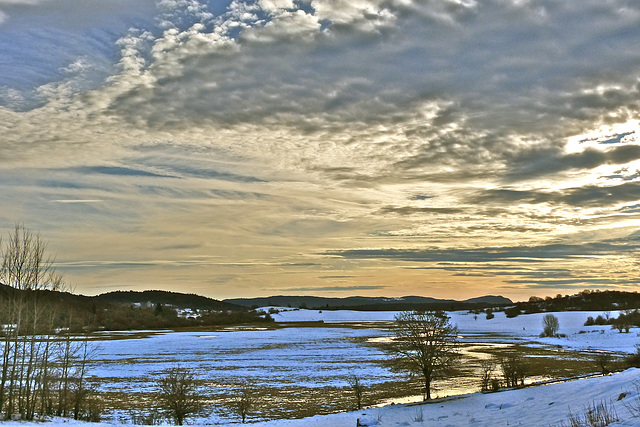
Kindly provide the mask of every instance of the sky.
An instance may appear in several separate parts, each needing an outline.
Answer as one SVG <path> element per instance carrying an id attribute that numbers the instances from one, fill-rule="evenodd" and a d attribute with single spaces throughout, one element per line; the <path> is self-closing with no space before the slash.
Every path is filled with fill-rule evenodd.
<path id="1" fill-rule="evenodd" d="M 287 294 L 333 296 L 364 295 L 393 297 L 415 295 L 461 299 L 496 293 L 516 300 L 596 289 L 637 290 L 640 273 L 640 4 L 625 0 L 0 0 L 0 230 L 5 237 L 18 223 L 43 235 L 56 266 L 76 292 L 92 295 L 115 290 L 162 289 L 225 298 Z"/>

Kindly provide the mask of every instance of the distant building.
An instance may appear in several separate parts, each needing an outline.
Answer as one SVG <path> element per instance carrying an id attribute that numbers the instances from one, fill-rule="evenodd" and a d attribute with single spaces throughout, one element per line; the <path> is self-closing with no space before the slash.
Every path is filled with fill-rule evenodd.
<path id="1" fill-rule="evenodd" d="M 18 328 L 18 324 L 2 324 L 4 325 L 0 325 L 0 332 L 5 333 L 16 332 Z"/>

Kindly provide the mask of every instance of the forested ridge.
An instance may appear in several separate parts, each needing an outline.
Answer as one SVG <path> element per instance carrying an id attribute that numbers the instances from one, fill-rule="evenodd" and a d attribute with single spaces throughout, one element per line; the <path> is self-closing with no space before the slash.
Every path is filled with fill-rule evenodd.
<path id="1" fill-rule="evenodd" d="M 29 290 L 17 289 L 0 284 L 0 304 L 4 305 L 19 294 L 26 298 L 36 298 L 44 306 L 53 312 L 57 313 L 53 328 L 79 332 L 95 330 L 127 330 L 174 327 L 240 324 L 270 321 L 253 310 L 198 295 L 161 291 L 127 292 L 115 292 L 93 296 L 87 296 L 47 289 Z M 8 318 L 2 323 L 11 323 Z M 184 309 L 190 309 L 188 313 L 184 313 Z"/>
<path id="2" fill-rule="evenodd" d="M 640 308 L 640 294 L 637 292 L 610 290 L 585 290 L 573 295 L 564 295 L 558 294 L 554 297 L 548 296 L 544 298 L 534 296 L 530 297 L 528 301 L 517 302 L 512 307 L 505 309 L 508 317 L 512 317 L 522 314 L 545 312 L 578 311 L 602 311 L 631 310 Z"/>

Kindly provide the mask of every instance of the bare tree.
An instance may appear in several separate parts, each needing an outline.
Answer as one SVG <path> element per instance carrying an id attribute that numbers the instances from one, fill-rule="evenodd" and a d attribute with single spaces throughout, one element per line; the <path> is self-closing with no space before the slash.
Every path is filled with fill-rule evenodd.
<path id="1" fill-rule="evenodd" d="M 360 377 L 355 374 L 351 374 L 347 379 L 349 386 L 353 392 L 356 404 L 356 409 L 362 409 L 362 401 L 364 390 L 364 386 Z"/>
<path id="2" fill-rule="evenodd" d="M 506 388 L 507 387 L 515 387 L 524 385 L 524 381 L 526 374 L 526 366 L 524 362 L 524 358 L 518 354 L 512 353 L 500 358 L 500 364 Z"/>
<path id="3" fill-rule="evenodd" d="M 594 357 L 594 361 L 600 370 L 602 375 L 606 375 L 610 373 L 610 366 L 613 361 L 613 355 L 609 352 L 597 352 Z"/>
<path id="4" fill-rule="evenodd" d="M 192 372 L 186 368 L 176 367 L 167 371 L 158 381 L 158 404 L 174 421 L 178 425 L 183 425 L 186 418 L 200 410 L 200 402 L 196 392 L 197 390 L 195 378 Z"/>
<path id="5" fill-rule="evenodd" d="M 542 337 L 554 337 L 557 335 L 559 328 L 559 320 L 555 315 L 551 314 L 546 314 L 543 318 L 543 330 Z"/>
<path id="6" fill-rule="evenodd" d="M 631 321 L 631 316 L 630 318 L 631 310 L 625 310 L 625 312 L 619 314 L 618 318 L 612 320 L 612 328 L 618 329 L 621 334 L 623 331 L 628 334 L 632 326 Z"/>
<path id="7" fill-rule="evenodd" d="M 481 383 L 480 385 L 481 391 L 488 391 L 493 389 L 494 384 L 493 380 L 495 379 L 494 374 L 496 370 L 497 366 L 496 362 L 494 358 L 488 358 L 480 361 L 481 375 Z"/>
<path id="8" fill-rule="evenodd" d="M 458 356 L 459 348 L 457 337 L 457 328 L 451 325 L 448 316 L 442 312 L 428 311 L 424 312 L 403 312 L 397 315 L 392 330 L 395 336 L 390 349 L 399 356 L 399 360 L 405 368 L 421 375 L 424 383 L 424 400 L 431 400 L 431 385 L 434 378 L 438 375 L 444 374 Z"/>
<path id="9" fill-rule="evenodd" d="M 246 419 L 254 408 L 256 402 L 254 389 L 249 383 L 245 381 L 241 385 L 236 391 L 232 404 L 232 409 L 241 417 L 242 423 L 246 423 Z"/>
<path id="10" fill-rule="evenodd" d="M 6 286 L 3 290 L 3 314 L 2 319 L 4 338 L 0 384 L 0 410 L 7 417 L 18 414 L 24 419 L 33 419 L 37 397 L 40 393 L 42 364 L 46 347 L 40 336 L 45 309 L 39 300 L 39 294 L 42 290 L 51 289 L 56 277 L 52 268 L 52 258 L 46 256 L 46 244 L 40 235 L 32 232 L 21 225 L 16 225 L 14 230 L 5 242 L 0 242 L 0 283 Z"/>
<path id="11" fill-rule="evenodd" d="M 68 407 L 66 396 L 61 403 L 60 384 L 68 383 L 71 367 L 77 365 L 78 360 L 69 357 L 65 362 L 65 344 L 69 349 L 75 345 L 70 342 L 61 342 L 51 334 L 61 315 L 57 304 L 43 300 L 44 291 L 64 289 L 63 277 L 53 269 L 53 258 L 46 255 L 46 245 L 39 233 L 34 233 L 21 225 L 17 225 L 4 242 L 0 240 L 0 290 L 0 333 L 2 337 L 0 361 L 0 412 L 5 418 L 17 415 L 24 420 L 32 420 L 36 414 L 47 415 L 54 413 L 56 408 L 67 416 Z M 84 390 L 85 374 L 75 380 L 77 386 Z M 83 369 L 87 366 L 85 358 Z"/>

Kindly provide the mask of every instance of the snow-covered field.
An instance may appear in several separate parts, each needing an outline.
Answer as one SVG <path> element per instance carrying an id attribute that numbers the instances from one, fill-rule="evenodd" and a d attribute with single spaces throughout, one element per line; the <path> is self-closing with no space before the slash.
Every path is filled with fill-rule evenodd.
<path id="1" fill-rule="evenodd" d="M 395 378 L 388 371 L 379 367 L 376 362 L 385 358 L 386 354 L 374 347 L 359 344 L 357 340 L 380 335 L 378 330 L 343 328 L 307 328 L 296 327 L 271 330 L 234 330 L 215 332 L 162 332 L 143 338 L 99 341 L 90 373 L 97 378 L 119 379 L 123 380 L 132 379 L 131 387 L 140 388 L 142 379 L 152 383 L 155 376 L 168 368 L 178 365 L 195 371 L 200 379 L 215 382 L 233 383 L 248 380 L 258 384 L 267 382 L 282 387 L 292 384 L 306 387 L 343 386 L 345 376 L 351 373 L 385 379 Z M 123 386 L 123 381 L 114 381 L 113 386 L 121 390 Z"/>
<path id="2" fill-rule="evenodd" d="M 200 382 L 202 392 L 212 403 L 204 419 L 209 423 L 223 423 L 236 419 L 225 406 L 232 392 L 245 381 L 264 392 L 262 417 L 267 419 L 299 416 L 303 412 L 296 405 L 300 402 L 308 401 L 307 415 L 321 410 L 325 413 L 343 410 L 348 406 L 342 397 L 348 376 L 354 374 L 367 379 L 367 385 L 402 382 L 405 376 L 381 365 L 389 356 L 377 347 L 363 344 L 386 333 L 376 328 L 330 327 L 291 327 L 278 329 L 259 328 L 255 329 L 235 328 L 220 331 L 202 332 L 181 332 L 163 331 L 139 335 L 133 332 L 127 339 L 110 339 L 112 334 L 105 334 L 105 339 L 94 341 L 97 347 L 90 368 L 90 375 L 100 391 L 108 394 L 107 399 L 122 399 L 121 393 L 130 393 L 128 402 L 133 409 L 148 409 L 148 402 L 135 402 L 154 392 L 157 379 L 165 371 L 177 366 L 191 370 Z M 130 416 L 129 411 L 107 411 L 110 418 L 127 420 Z"/>
<path id="3" fill-rule="evenodd" d="M 539 338 L 542 329 L 542 319 L 546 313 L 522 315 L 508 319 L 503 312 L 497 312 L 493 319 L 487 320 L 484 314 L 475 315 L 464 311 L 449 313 L 452 324 L 457 325 L 460 332 L 466 342 L 473 342 L 474 335 L 480 335 L 483 342 L 491 341 L 504 342 L 538 342 L 542 344 L 560 345 L 567 349 L 586 350 L 603 350 L 624 353 L 635 353 L 635 343 L 640 344 L 639 329 L 632 329 L 629 334 L 621 334 L 607 326 L 583 326 L 588 316 L 596 317 L 604 313 L 597 311 L 560 312 L 554 314 L 559 320 L 560 328 L 558 333 L 565 334 L 567 338 Z M 292 309 L 287 309 L 271 316 L 278 322 L 321 321 L 331 322 L 392 321 L 397 312 L 386 311 L 376 312 L 340 311 L 327 311 Z M 610 312 L 611 317 L 617 317 L 619 312 Z M 493 338 L 486 334 L 496 334 Z"/>
<path id="4" fill-rule="evenodd" d="M 154 378 L 163 371 L 176 365 L 193 368 L 213 392 L 245 379 L 274 388 L 301 387 L 308 389 L 346 386 L 346 376 L 354 373 L 369 380 L 369 384 L 404 380 L 378 363 L 389 356 L 375 346 L 367 345 L 367 341 L 384 338 L 389 335 L 382 322 L 392 321 L 396 312 L 323 311 L 282 309 L 274 318 L 277 322 L 290 323 L 290 327 L 272 330 L 251 330 L 233 329 L 217 332 L 158 332 L 143 338 L 134 333 L 130 339 L 100 340 L 91 373 L 102 382 L 102 391 L 138 392 L 152 389 Z M 489 394 L 475 393 L 450 397 L 426 404 L 393 405 L 371 408 L 356 412 L 343 412 L 300 419 L 278 419 L 253 423 L 254 426 L 355 426 L 358 418 L 364 425 L 391 426 L 548 426 L 566 424 L 570 412 L 577 414 L 585 413 L 587 405 L 603 402 L 611 406 L 620 420 L 615 426 L 640 426 L 640 421 L 627 407 L 640 409 L 640 370 L 633 369 L 612 375 Z M 557 313 L 563 338 L 539 338 L 544 314 L 521 315 L 508 320 L 501 312 L 488 321 L 483 313 L 477 316 L 464 312 L 450 313 L 452 322 L 458 326 L 462 342 L 469 343 L 521 344 L 532 347 L 555 346 L 582 351 L 610 351 L 620 354 L 636 352 L 635 345 L 640 343 L 638 328 L 622 334 L 608 326 L 582 326 L 589 315 L 595 317 L 602 312 L 569 312 Z M 192 424 L 223 424 L 239 422 L 236 417 L 218 412 L 205 418 L 191 419 Z M 294 323 L 323 320 L 325 326 L 304 327 Z M 624 392 L 625 398 L 617 400 Z"/>

